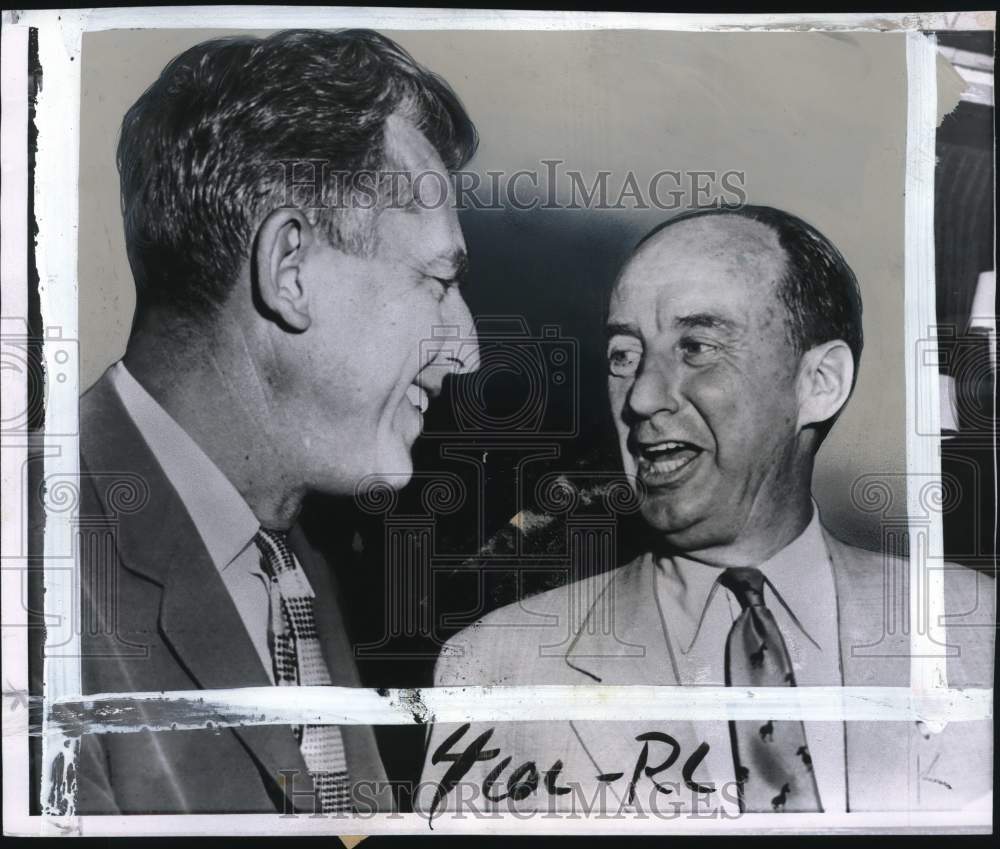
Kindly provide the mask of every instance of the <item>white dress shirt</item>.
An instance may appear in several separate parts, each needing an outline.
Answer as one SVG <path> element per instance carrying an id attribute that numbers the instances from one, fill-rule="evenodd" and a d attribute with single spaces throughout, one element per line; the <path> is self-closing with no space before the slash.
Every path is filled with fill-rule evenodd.
<path id="1" fill-rule="evenodd" d="M 770 588 L 765 584 L 764 599 L 784 637 L 798 686 L 842 686 L 836 593 L 832 567 L 823 536 L 815 504 L 812 519 L 801 535 L 759 567 L 799 622 L 799 626 Z M 724 662 L 726 639 L 741 606 L 733 594 L 719 584 L 713 595 L 711 591 L 723 569 L 680 557 L 659 558 L 656 585 L 677 679 L 682 686 L 725 686 Z M 807 742 L 824 812 L 846 812 L 846 760 L 843 722 L 805 722 Z M 697 735 L 711 746 L 704 766 L 716 782 L 733 781 L 734 771 L 728 722 L 704 722 L 694 724 Z"/>
<path id="2" fill-rule="evenodd" d="M 131 375 L 121 361 L 110 369 L 110 379 L 124 406 L 185 507 L 228 591 L 265 670 L 273 684 L 273 668 L 267 633 L 269 617 L 269 581 L 262 571 L 259 551 L 252 541 L 261 525 L 244 499 L 232 484 L 197 444 Z"/>

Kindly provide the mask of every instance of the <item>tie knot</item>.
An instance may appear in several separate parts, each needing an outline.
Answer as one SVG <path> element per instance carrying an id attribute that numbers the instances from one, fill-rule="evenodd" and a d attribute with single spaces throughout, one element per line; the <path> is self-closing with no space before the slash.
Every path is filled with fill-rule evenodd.
<path id="1" fill-rule="evenodd" d="M 284 532 L 262 528 L 261 526 L 253 540 L 262 554 L 262 563 L 266 571 L 273 577 L 282 572 L 294 569 L 295 565 L 293 557 L 287 542 L 287 536 Z"/>
<path id="2" fill-rule="evenodd" d="M 732 567 L 725 570 L 719 578 L 720 583 L 734 594 L 743 609 L 750 607 L 764 607 L 763 593 L 764 575 L 759 569 L 751 567 Z"/>

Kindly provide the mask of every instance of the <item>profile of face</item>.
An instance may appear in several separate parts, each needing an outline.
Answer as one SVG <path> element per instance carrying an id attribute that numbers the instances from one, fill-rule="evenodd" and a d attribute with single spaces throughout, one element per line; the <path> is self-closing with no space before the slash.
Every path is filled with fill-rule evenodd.
<path id="1" fill-rule="evenodd" d="M 695 551 L 733 544 L 751 529 L 765 529 L 780 518 L 791 498 L 802 499 L 799 486 L 789 492 L 797 457 L 797 437 L 803 422 L 798 357 L 786 330 L 786 312 L 775 287 L 784 269 L 784 255 L 775 234 L 763 224 L 733 216 L 695 217 L 667 227 L 645 242 L 624 268 L 613 289 L 608 316 L 608 389 L 626 471 L 640 480 L 644 493 L 641 513 L 649 524 L 679 550 Z"/>
<path id="2" fill-rule="evenodd" d="M 280 332 L 279 385 L 273 389 L 287 439 L 295 440 L 308 488 L 330 494 L 354 494 L 359 483 L 374 475 L 396 489 L 406 485 L 412 474 L 411 447 L 421 432 L 424 413 L 448 374 L 475 369 L 478 353 L 472 318 L 458 285 L 466 264 L 465 244 L 453 203 L 440 201 L 450 185 L 444 165 L 431 144 L 409 121 L 394 115 L 386 123 L 386 146 L 394 169 L 425 177 L 411 181 L 416 201 L 405 208 L 392 203 L 377 215 L 373 249 L 362 256 L 340 250 L 301 219 L 277 219 L 278 232 L 269 236 L 279 246 L 263 261 L 272 263 L 283 290 L 307 315 L 295 333 Z M 301 320 L 293 309 L 290 324 Z"/>

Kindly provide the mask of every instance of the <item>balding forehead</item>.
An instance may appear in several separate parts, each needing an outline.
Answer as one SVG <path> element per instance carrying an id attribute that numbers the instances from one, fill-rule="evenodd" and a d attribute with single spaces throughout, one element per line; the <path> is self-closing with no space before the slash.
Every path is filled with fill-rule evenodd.
<path id="1" fill-rule="evenodd" d="M 686 219 L 665 227 L 645 242 L 637 252 L 636 257 L 652 256 L 676 246 L 688 246 L 693 243 L 700 249 L 737 255 L 756 254 L 774 254 L 783 259 L 783 252 L 776 233 L 769 225 L 747 218 L 723 213 Z"/>
<path id="2" fill-rule="evenodd" d="M 673 325 L 683 315 L 729 313 L 735 308 L 751 324 L 768 325 L 780 311 L 780 282 L 784 276 L 787 260 L 776 234 L 766 225 L 750 220 L 723 215 L 685 220 L 664 228 L 644 242 L 622 270 L 610 294 L 607 318 L 612 322 L 653 323 L 660 328 Z M 651 323 L 646 332 L 654 332 Z"/>
<path id="3" fill-rule="evenodd" d="M 710 266 L 718 273 L 736 274 L 760 282 L 777 282 L 784 273 L 786 257 L 776 233 L 766 224 L 732 215 L 721 214 L 687 219 L 665 227 L 643 242 L 627 263 L 616 284 L 616 289 L 640 279 L 649 283 L 665 275 L 684 274 L 686 269 L 707 271 Z"/>

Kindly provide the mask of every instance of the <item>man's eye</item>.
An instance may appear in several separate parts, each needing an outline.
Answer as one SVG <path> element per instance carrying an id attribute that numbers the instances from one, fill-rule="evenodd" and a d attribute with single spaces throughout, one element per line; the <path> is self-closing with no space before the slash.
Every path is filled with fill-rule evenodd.
<path id="1" fill-rule="evenodd" d="M 611 349 L 608 354 L 608 359 L 609 373 L 614 376 L 619 377 L 630 377 L 635 374 L 641 360 L 641 353 L 635 350 L 627 349 Z"/>
<path id="2" fill-rule="evenodd" d="M 703 361 L 709 358 L 718 350 L 716 346 L 708 342 L 696 339 L 683 339 L 680 343 L 680 348 L 685 358 L 689 361 L 696 362 Z"/>

